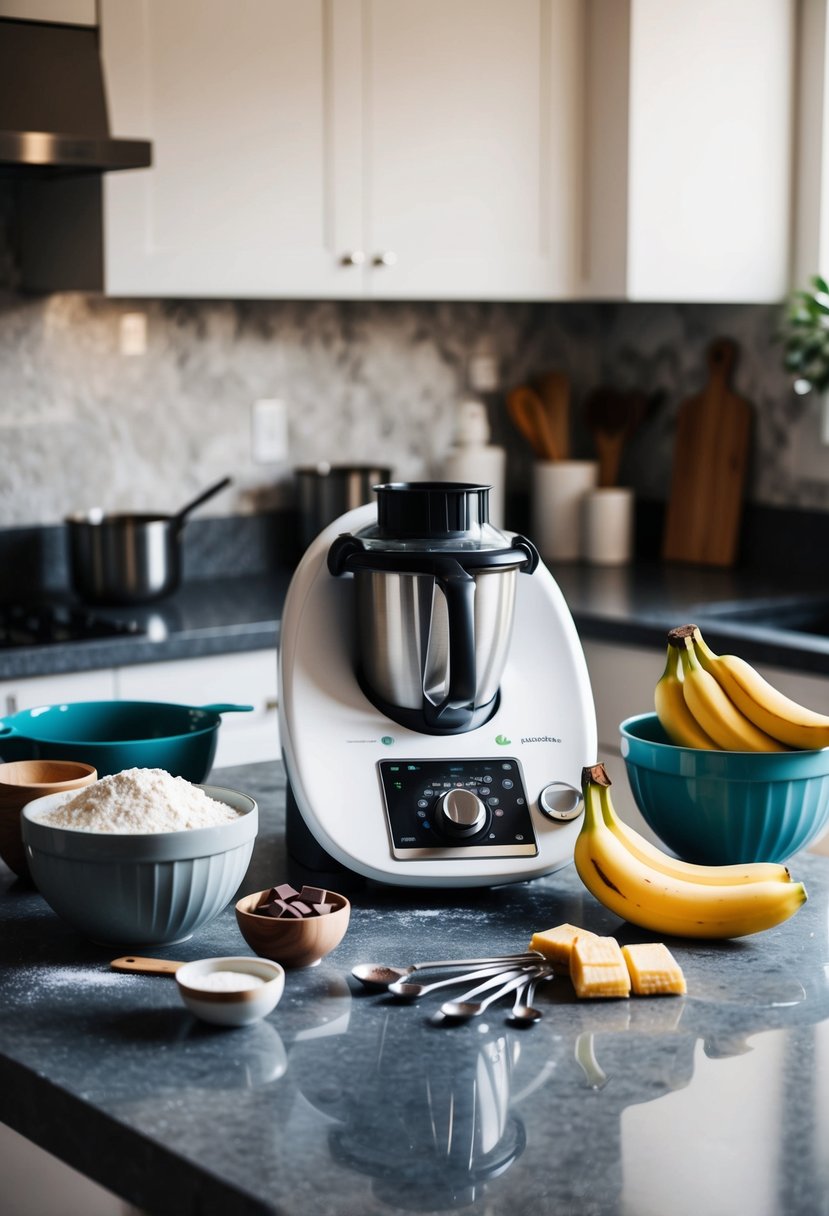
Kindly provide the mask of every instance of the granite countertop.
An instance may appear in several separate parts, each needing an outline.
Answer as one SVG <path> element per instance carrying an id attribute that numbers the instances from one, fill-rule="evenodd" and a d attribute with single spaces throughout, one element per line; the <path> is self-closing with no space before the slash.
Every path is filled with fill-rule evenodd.
<path id="1" fill-rule="evenodd" d="M 20 679 L 28 677 L 84 671 L 269 648 L 278 645 L 281 613 L 291 571 L 279 568 L 271 573 L 195 580 L 184 584 L 175 595 L 147 606 L 124 608 L 89 608 L 94 615 L 121 622 L 135 622 L 142 632 L 129 636 L 0 649 L 0 679 Z"/>
<path id="2" fill-rule="evenodd" d="M 537 998 L 545 1018 L 530 1030 L 508 1026 L 503 1005 L 465 1026 L 434 1026 L 435 995 L 407 1007 L 358 989 L 349 972 L 357 962 L 476 956 L 524 948 L 532 931 L 566 921 L 628 941 L 645 937 L 604 910 L 584 890 L 571 866 L 541 880 L 483 891 L 426 891 L 368 886 L 352 894 L 352 923 L 341 945 L 316 968 L 289 972 L 283 999 L 266 1020 L 246 1029 L 224 1030 L 199 1023 L 185 1010 L 168 978 L 114 974 L 108 963 L 120 951 L 88 943 L 63 924 L 36 893 L 0 866 L 2 993 L 0 1000 L 0 1118 L 148 1213 L 272 1216 L 467 1212 L 490 1216 L 553 1211 L 575 1216 L 619 1216 L 624 1212 L 730 1216 L 748 1210 L 806 1216 L 825 1210 L 829 1168 L 829 860 L 804 853 L 791 864 L 811 896 L 792 920 L 765 933 L 731 942 L 670 942 L 689 982 L 686 997 L 577 1003 L 566 979 L 555 979 Z M 223 770 L 213 780 L 245 790 L 261 802 L 261 830 L 242 892 L 260 889 L 287 876 L 283 837 L 284 777 L 271 763 Z M 183 959 L 247 952 L 230 908 L 185 943 L 152 953 Z"/>
<path id="3" fill-rule="evenodd" d="M 724 608 L 744 611 L 747 604 L 809 599 L 827 595 L 823 575 L 782 583 L 780 576 L 736 569 L 718 570 L 640 561 L 627 567 L 594 567 L 580 563 L 560 564 L 552 567 L 582 637 L 633 645 L 663 647 L 667 629 L 694 620 L 705 628 L 706 637 L 716 649 L 735 651 L 748 660 L 829 675 L 829 638 L 802 632 L 769 628 L 749 618 L 739 624 L 719 615 Z M 118 620 L 135 620 L 145 632 L 141 636 L 0 650 L 0 679 L 13 679 L 274 647 L 279 642 L 282 607 L 292 571 L 280 567 L 269 573 L 195 580 L 185 584 L 175 596 L 143 608 L 95 610 Z"/>

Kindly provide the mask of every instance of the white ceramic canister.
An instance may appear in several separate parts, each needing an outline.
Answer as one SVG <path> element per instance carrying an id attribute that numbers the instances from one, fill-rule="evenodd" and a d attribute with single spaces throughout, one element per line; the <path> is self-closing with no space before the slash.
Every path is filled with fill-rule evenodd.
<path id="1" fill-rule="evenodd" d="M 463 402 L 458 406 L 454 441 L 441 466 L 441 476 L 446 481 L 490 486 L 489 503 L 489 519 L 493 526 L 500 529 L 504 529 L 506 461 L 505 448 L 489 443 L 490 427 L 485 405 L 481 402 L 470 400 Z"/>
<path id="2" fill-rule="evenodd" d="M 601 487 L 589 491 L 583 498 L 583 556 L 588 563 L 599 565 L 623 565 L 630 561 L 633 545 L 634 494 L 632 489 L 625 487 Z"/>
<path id="3" fill-rule="evenodd" d="M 582 500 L 587 493 L 596 487 L 598 476 L 598 462 L 586 460 L 537 461 L 533 467 L 531 514 L 532 528 L 530 536 L 544 559 L 566 561 L 579 560 L 583 555 L 583 521 Z"/>

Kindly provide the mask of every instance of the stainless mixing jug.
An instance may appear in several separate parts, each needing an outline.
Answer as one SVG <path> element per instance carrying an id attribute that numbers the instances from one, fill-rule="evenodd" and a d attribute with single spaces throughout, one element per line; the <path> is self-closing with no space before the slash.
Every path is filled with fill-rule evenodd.
<path id="1" fill-rule="evenodd" d="M 402 483 L 377 486 L 378 524 L 356 534 L 338 537 L 329 551 L 328 564 L 332 574 L 353 573 L 356 587 L 357 675 L 365 694 L 386 716 L 414 730 L 437 734 L 460 733 L 481 725 L 495 712 L 500 681 L 508 655 L 518 573 L 534 571 L 539 558 L 533 545 L 523 537 L 508 538 L 488 523 L 488 487 L 454 483 Z"/>

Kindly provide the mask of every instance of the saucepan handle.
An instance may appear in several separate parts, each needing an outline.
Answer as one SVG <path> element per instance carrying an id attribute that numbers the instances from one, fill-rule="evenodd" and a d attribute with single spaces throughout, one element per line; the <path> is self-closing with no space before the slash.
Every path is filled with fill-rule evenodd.
<path id="1" fill-rule="evenodd" d="M 230 712 L 252 712 L 254 708 L 252 705 L 245 705 L 220 703 L 218 704 L 210 704 L 199 707 L 203 710 L 220 714 Z"/>

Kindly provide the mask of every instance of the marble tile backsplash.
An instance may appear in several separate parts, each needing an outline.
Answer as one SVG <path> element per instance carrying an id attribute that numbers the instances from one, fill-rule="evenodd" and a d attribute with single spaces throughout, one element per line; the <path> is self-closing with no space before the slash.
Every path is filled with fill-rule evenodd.
<path id="1" fill-rule="evenodd" d="M 705 349 L 714 336 L 729 335 L 741 348 L 733 388 L 754 403 L 756 422 L 748 498 L 763 505 L 829 509 L 829 484 L 799 479 L 792 440 L 806 404 L 791 391 L 774 338 L 779 312 L 773 307 L 584 303 L 560 304 L 130 301 L 74 294 L 30 297 L 6 289 L 0 298 L 0 527 L 56 523 L 68 512 L 90 508 L 172 511 L 223 473 L 233 474 L 234 487 L 203 508 L 206 515 L 249 514 L 291 502 L 293 466 L 318 461 L 388 463 L 400 479 L 434 475 L 452 438 L 454 405 L 467 394 L 470 358 L 484 351 L 495 357 L 503 390 L 547 369 L 562 369 L 572 381 L 574 455 L 592 455 L 591 440 L 579 414 L 586 392 L 600 384 L 641 389 L 655 398 L 653 411 L 625 452 L 620 477 L 643 498 L 665 499 L 670 480 L 676 408 L 705 383 Z M 288 405 L 290 456 L 283 464 L 256 464 L 251 454 L 251 405 L 259 397 L 282 397 Z M 509 451 L 509 489 L 527 487 L 530 453 L 506 418 L 503 391 L 487 395 L 494 438 Z M 118 350 L 121 318 L 135 310 L 147 314 L 147 353 L 128 357 Z"/>

